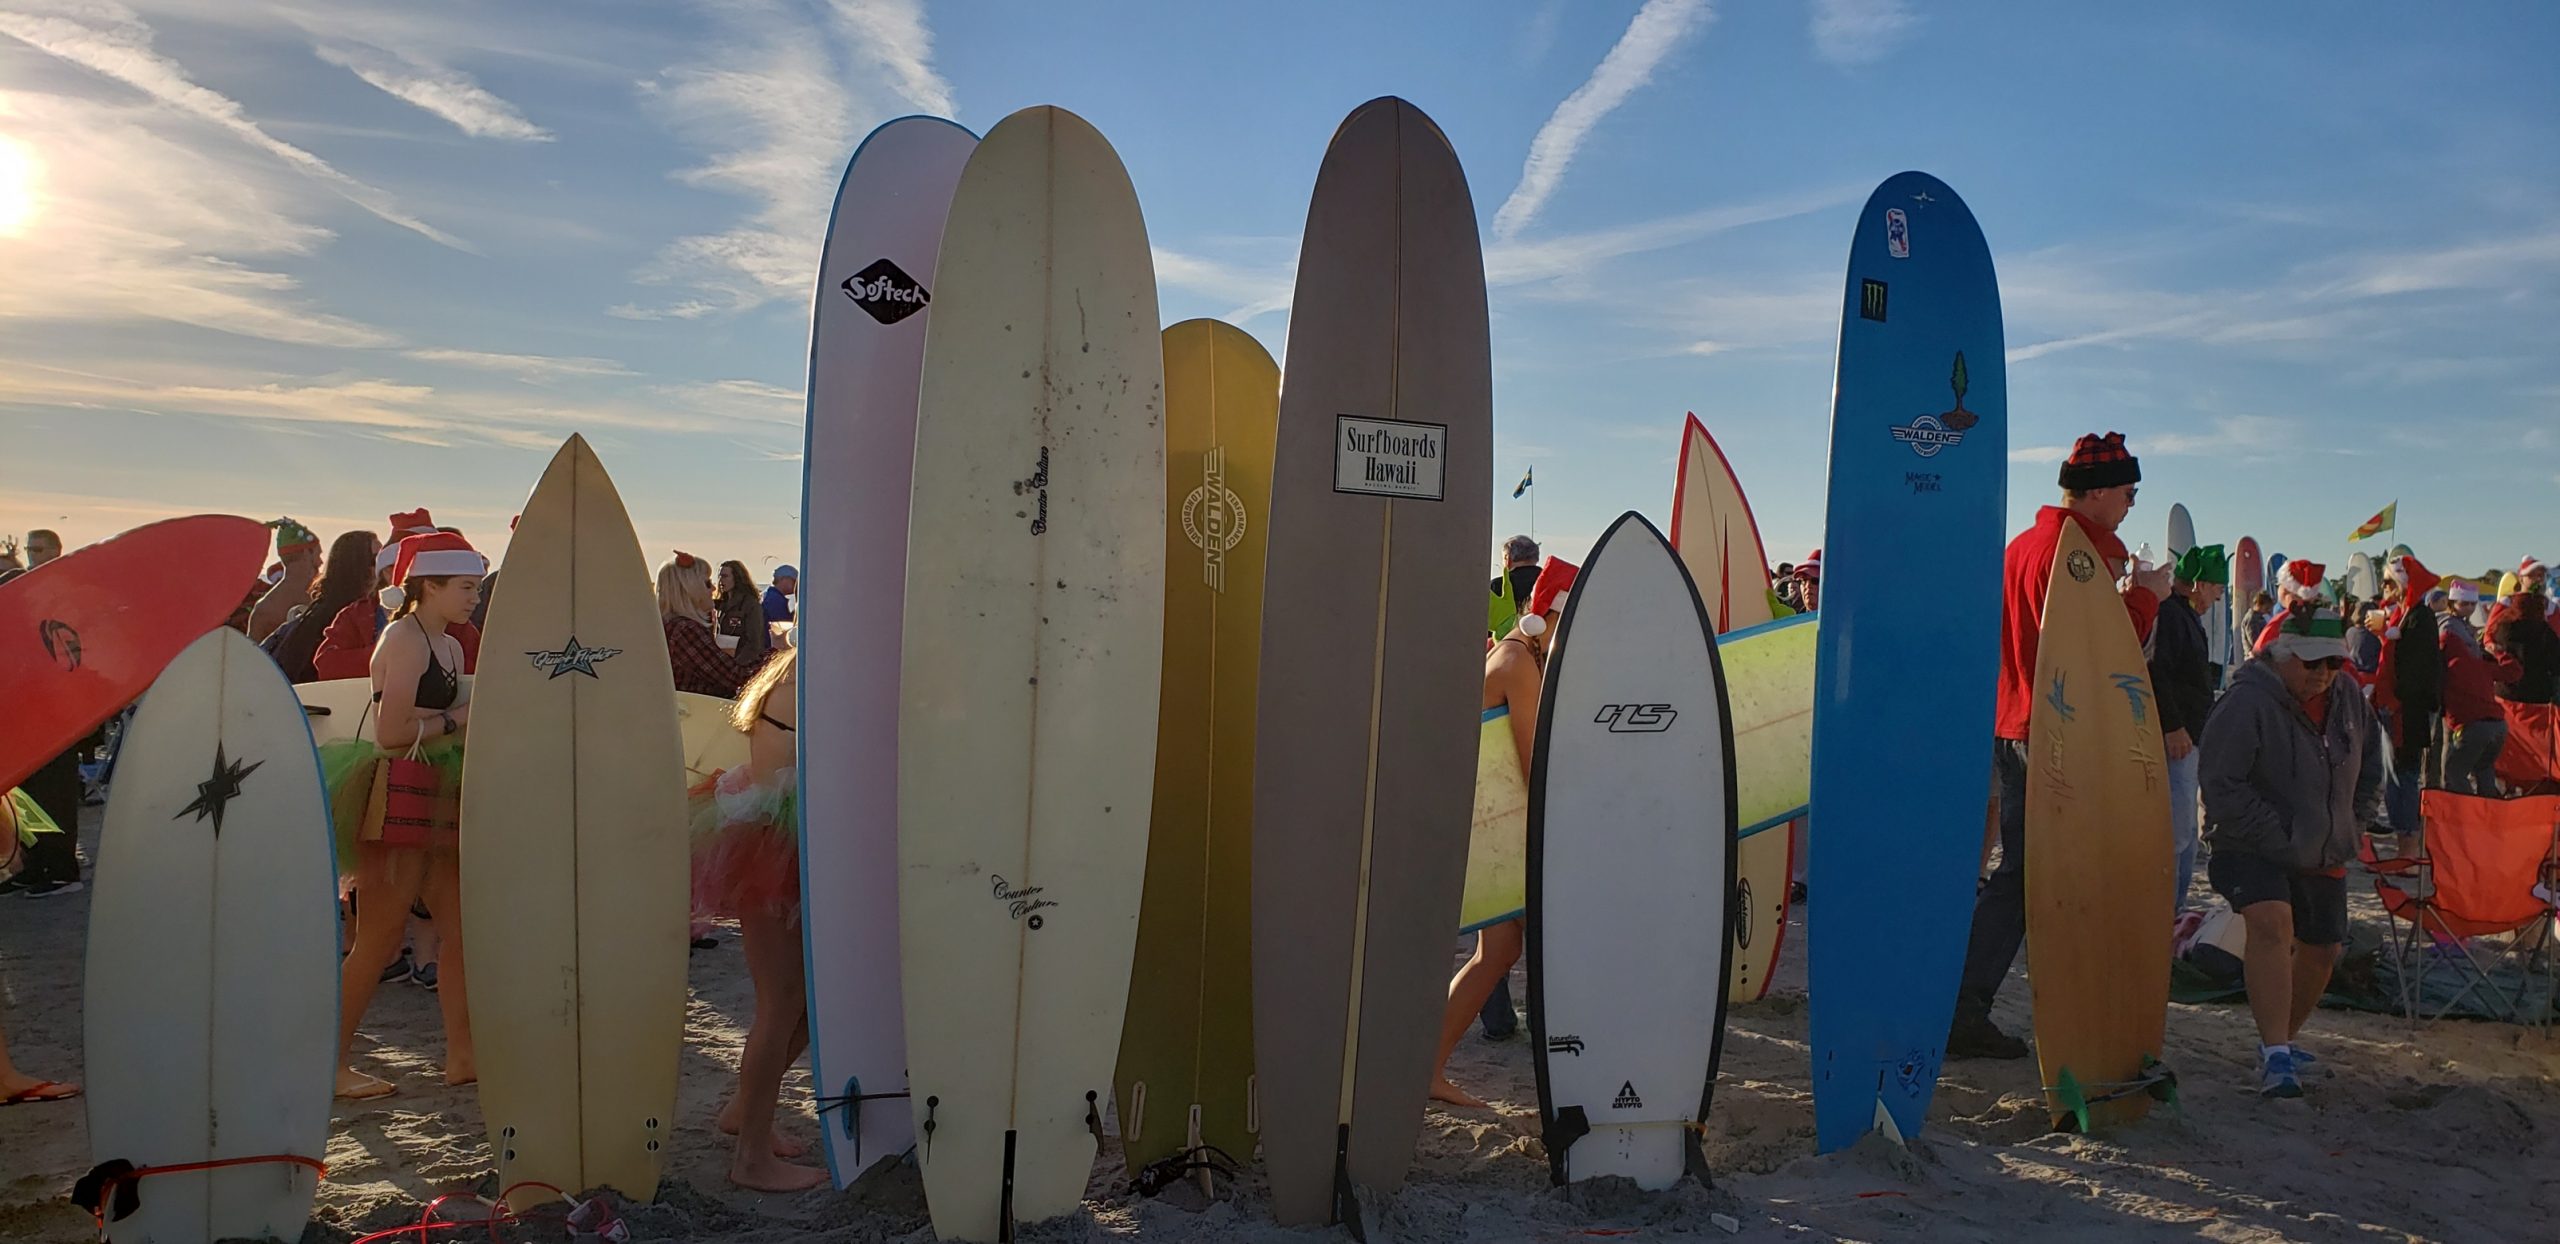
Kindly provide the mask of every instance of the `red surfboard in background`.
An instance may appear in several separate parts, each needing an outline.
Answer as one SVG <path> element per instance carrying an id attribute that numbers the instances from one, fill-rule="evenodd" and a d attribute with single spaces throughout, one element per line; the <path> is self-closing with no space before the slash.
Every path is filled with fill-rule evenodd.
<path id="1" fill-rule="evenodd" d="M 73 553 L 0 585 L 0 706 L 0 791 L 15 786 L 140 696 L 166 665 L 190 642 L 229 619 L 256 583 L 271 539 L 265 524 L 235 516 L 195 516 L 150 524 Z"/>

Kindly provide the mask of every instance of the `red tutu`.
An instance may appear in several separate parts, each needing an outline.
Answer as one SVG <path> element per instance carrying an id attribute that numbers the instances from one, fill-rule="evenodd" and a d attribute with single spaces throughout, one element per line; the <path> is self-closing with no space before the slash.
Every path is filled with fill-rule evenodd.
<path id="1" fill-rule="evenodd" d="M 692 906 L 696 913 L 734 918 L 753 913 L 797 917 L 802 901 L 793 771 L 784 770 L 766 782 L 757 782 L 743 768 L 718 772 L 688 791 L 693 807 Z"/>

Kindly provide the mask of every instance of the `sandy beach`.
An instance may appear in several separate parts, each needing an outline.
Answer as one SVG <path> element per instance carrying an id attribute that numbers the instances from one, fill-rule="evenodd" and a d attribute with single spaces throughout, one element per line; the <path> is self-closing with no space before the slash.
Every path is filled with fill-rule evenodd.
<path id="1" fill-rule="evenodd" d="M 1369 1238 L 1430 1244 L 1518 1240 L 1729 1238 L 1796 1241 L 1916 1240 L 2515 1241 L 2553 1238 L 2560 1210 L 2560 1040 L 2511 1025 L 2455 1021 L 2414 1026 L 2396 1017 L 2328 1010 L 2314 1018 L 2305 1041 L 2335 1070 L 2298 1102 L 2261 1102 L 2251 1089 L 2252 1033 L 2242 1005 L 2173 1006 L 2168 1055 L 2183 1079 L 2182 1108 L 2098 1139 L 2048 1134 L 2032 1061 L 1952 1063 L 1937 1092 L 1929 1129 L 1906 1154 L 1876 1139 L 1843 1154 L 1814 1155 L 1801 923 L 1797 920 L 1771 997 L 1733 1009 L 1705 1145 L 1716 1184 L 1648 1195 L 1623 1185 L 1552 1189 L 1537 1132 L 1534 1079 L 1526 1036 L 1495 1044 L 1469 1033 L 1451 1076 L 1497 1105 L 1494 1113 L 1430 1110 L 1412 1177 L 1401 1192 L 1367 1199 Z M 675 1151 L 657 1203 L 628 1211 L 635 1241 L 930 1241 L 920 1182 L 911 1167 L 878 1168 L 850 1190 L 772 1197 L 727 1185 L 728 1146 L 710 1124 L 727 1091 L 752 999 L 733 933 L 715 949 L 695 952 Z M 394 1098 L 339 1105 L 325 1159 L 331 1168 L 304 1240 L 337 1242 L 416 1222 L 421 1204 L 443 1193 L 494 1193 L 475 1093 L 442 1086 L 435 999 L 414 985 L 385 985 L 358 1042 L 363 1065 L 398 1082 Z M 88 896 L 0 901 L 0 965 L 10 1037 L 19 1066 L 43 1075 L 80 1076 L 82 969 Z M 43 1242 L 93 1240 L 92 1223 L 65 1195 L 92 1163 L 81 1106 L 66 1103 L 0 1110 L 0 1240 Z M 1187 1185 L 1153 1201 L 1132 1194 L 1115 1152 L 1105 1149 L 1082 1213 L 1023 1231 L 1037 1242 L 1132 1237 L 1199 1244 L 1326 1238 L 1272 1225 L 1254 1182 L 1208 1205 Z M 786 1080 L 785 1128 L 815 1140 L 805 1065 Z M 2029 1024 L 2028 990 L 2020 979 L 2004 991 L 1998 1022 L 2015 1031 Z M 2361 876 L 2351 882 L 2359 927 L 2378 926 L 2382 916 Z M 84 848 L 94 846 L 100 810 L 84 815 Z M 511 1238 L 562 1239 L 548 1224 Z"/>

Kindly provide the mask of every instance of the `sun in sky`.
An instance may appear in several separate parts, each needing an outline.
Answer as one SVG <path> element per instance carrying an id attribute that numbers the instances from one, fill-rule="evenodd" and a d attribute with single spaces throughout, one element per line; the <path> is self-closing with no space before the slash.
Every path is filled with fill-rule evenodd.
<path id="1" fill-rule="evenodd" d="M 23 235 L 32 224 L 38 209 L 42 165 L 33 150 L 23 143 L 0 135 L 0 236 L 13 237 Z"/>

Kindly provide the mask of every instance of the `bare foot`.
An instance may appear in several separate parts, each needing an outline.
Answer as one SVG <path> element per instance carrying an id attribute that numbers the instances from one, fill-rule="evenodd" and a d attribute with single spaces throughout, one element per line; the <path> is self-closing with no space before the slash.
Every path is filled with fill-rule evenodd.
<path id="1" fill-rule="evenodd" d="M 1492 1109 L 1488 1104 L 1454 1085 L 1444 1077 L 1435 1078 L 1429 1094 L 1431 1100 L 1465 1109 L 1487 1110 Z"/>
<path id="2" fill-rule="evenodd" d="M 739 1099 L 734 1095 L 726 1101 L 716 1117 L 715 1126 L 719 1132 L 726 1135 L 735 1136 L 742 1126 L 742 1106 Z"/>
<path id="3" fill-rule="evenodd" d="M 445 1074 L 445 1082 L 450 1086 L 466 1086 L 476 1084 L 478 1078 L 475 1067 L 449 1067 Z"/>
<path id="4" fill-rule="evenodd" d="M 828 1173 L 822 1169 L 791 1164 L 769 1154 L 759 1153 L 749 1148 L 742 1148 L 734 1159 L 729 1174 L 731 1182 L 741 1187 L 765 1192 L 790 1193 L 815 1188 L 828 1181 Z"/>
<path id="5" fill-rule="evenodd" d="M 396 1090 L 392 1083 L 350 1068 L 341 1068 L 336 1077 L 335 1095 L 338 1099 L 355 1101 L 376 1099 L 389 1096 Z"/>
<path id="6" fill-rule="evenodd" d="M 770 1152 L 779 1158 L 794 1159 L 802 1157 L 810 1152 L 810 1144 L 775 1130 L 770 1145 Z M 715 1127 L 723 1134 L 735 1136 L 742 1125 L 741 1112 L 733 1096 L 730 1103 L 721 1110 L 715 1120 Z"/>

